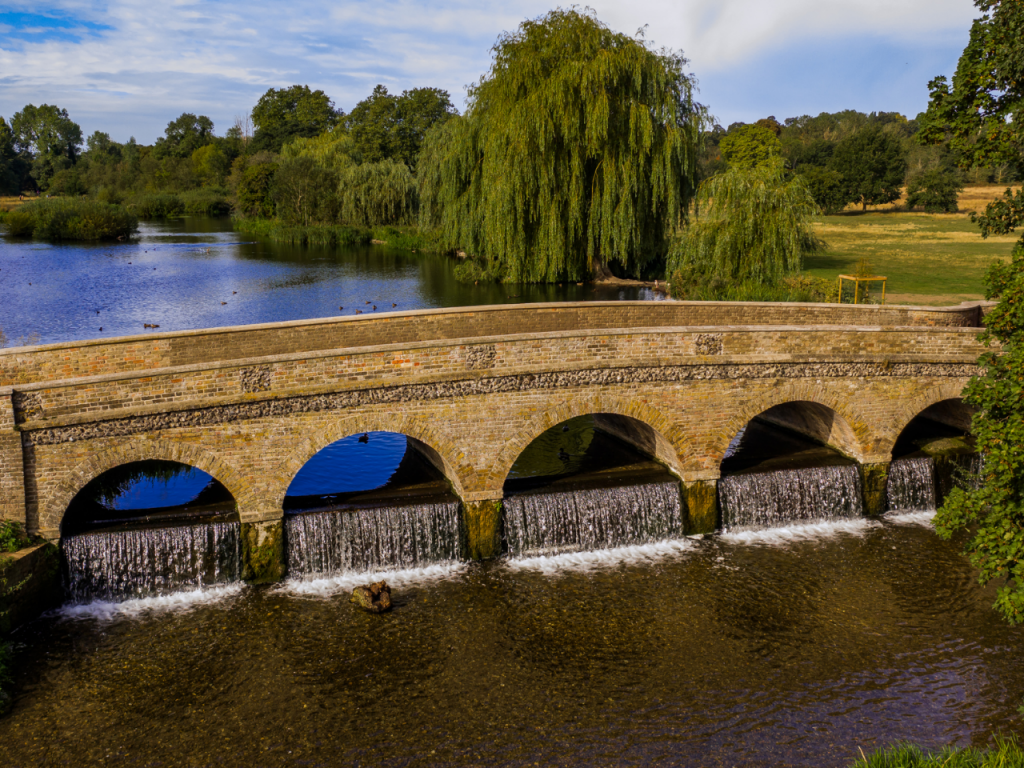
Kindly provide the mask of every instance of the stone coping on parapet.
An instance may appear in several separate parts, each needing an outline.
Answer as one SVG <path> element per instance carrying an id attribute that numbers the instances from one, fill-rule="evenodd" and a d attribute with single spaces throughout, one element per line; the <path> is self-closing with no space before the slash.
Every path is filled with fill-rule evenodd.
<path id="1" fill-rule="evenodd" d="M 509 304 L 451 307 L 374 313 L 368 316 L 336 316 L 298 320 L 151 333 L 19 347 L 0 348 L 0 356 L 92 347 L 246 332 L 347 324 L 382 324 L 402 318 L 434 318 L 446 315 L 471 315 L 505 312 L 511 314 L 525 311 L 554 313 L 558 311 L 645 308 L 656 312 L 671 309 L 742 309 L 748 312 L 764 309 L 787 312 L 797 318 L 814 310 L 875 314 L 887 313 L 948 315 L 965 314 L 994 307 L 996 302 L 986 301 L 964 302 L 960 305 L 939 307 L 891 305 L 862 305 L 814 303 L 758 302 L 635 301 L 594 301 Z M 698 324 L 685 326 L 690 328 L 764 327 L 776 327 L 771 322 L 741 325 Z M 900 327 L 924 328 L 929 327 L 950 328 L 957 327 L 967 330 L 977 330 L 982 326 L 936 326 L 910 323 L 905 326 L 881 326 L 885 328 Z M 806 325 L 791 323 L 796 327 L 852 327 L 846 323 L 834 325 Z M 652 326 L 631 326 L 635 328 Z"/>
<path id="2" fill-rule="evenodd" d="M 708 326 L 672 327 L 655 326 L 646 328 L 598 329 L 583 331 L 561 331 L 399 343 L 277 354 L 257 357 L 122 371 L 111 373 L 0 386 L 0 395 L 89 385 L 285 363 L 443 348 L 453 348 L 579 338 L 633 336 L 642 334 L 675 336 L 707 332 Z M 827 351 L 821 354 L 797 354 L 772 352 L 749 354 L 725 354 L 683 356 L 662 365 L 733 365 L 823 362 L 842 364 L 865 361 L 865 354 L 842 355 Z M 979 329 L 962 327 L 894 326 L 863 327 L 845 326 L 737 326 L 714 326 L 716 333 L 802 333 L 911 333 L 975 335 Z M 899 353 L 873 356 L 892 364 L 913 362 L 954 363 L 976 362 L 976 356 Z M 401 378 L 401 383 L 447 381 L 457 378 L 484 378 L 495 375 L 493 371 L 447 373 L 414 375 L 404 370 L 395 372 L 396 379 Z M 555 365 L 530 367 L 529 373 L 584 369 L 590 365 L 569 366 Z M 379 385 L 385 380 L 376 377 L 348 383 L 352 388 Z M 636 360 L 609 362 L 602 368 L 636 367 Z M 334 391 L 347 386 L 344 381 L 322 389 Z M 314 389 L 302 389 L 293 393 L 309 393 Z"/>

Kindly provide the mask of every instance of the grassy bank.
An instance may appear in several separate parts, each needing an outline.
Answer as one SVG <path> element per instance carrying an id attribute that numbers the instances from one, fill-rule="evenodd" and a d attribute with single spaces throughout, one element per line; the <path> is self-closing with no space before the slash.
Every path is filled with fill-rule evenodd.
<path id="1" fill-rule="evenodd" d="M 264 237 L 281 243 L 330 247 L 374 244 L 416 252 L 442 252 L 436 233 L 421 233 L 416 227 L 388 227 L 368 228 L 334 225 L 288 226 L 275 220 L 235 218 L 234 227 L 237 232 L 248 235 Z"/>
<path id="2" fill-rule="evenodd" d="M 217 216 L 226 215 L 231 212 L 231 204 L 225 190 L 199 189 L 180 193 L 143 193 L 126 201 L 126 206 L 142 219 L 172 218 L 185 215 L 202 216 Z"/>
<path id="3" fill-rule="evenodd" d="M 878 751 L 863 757 L 855 762 L 851 768 L 1024 768 L 1024 752 L 1017 743 L 1016 738 L 997 739 L 995 746 L 987 750 L 948 747 L 933 753 L 928 753 L 913 745 L 905 744 Z"/>
<path id="4" fill-rule="evenodd" d="M 869 261 L 875 274 L 887 276 L 887 303 L 936 304 L 951 304 L 983 298 L 983 276 L 993 261 L 1009 259 L 1020 233 L 982 239 L 978 228 L 969 218 L 969 210 L 982 211 L 987 203 L 1001 196 L 1005 187 L 971 187 L 960 196 L 960 214 L 929 214 L 903 211 L 894 206 L 869 208 L 868 212 L 848 211 L 838 215 L 824 217 L 816 226 L 816 234 L 830 244 L 828 250 L 805 261 L 806 273 L 816 277 L 835 279 L 840 274 L 851 274 L 862 259 Z"/>
<path id="5" fill-rule="evenodd" d="M 54 241 L 77 240 L 88 241 L 111 240 L 127 240 L 138 231 L 138 218 L 122 206 L 104 203 L 88 198 L 62 198 L 58 197 L 27 202 L 4 214 L 2 223 L 8 234 L 17 237 L 32 237 Z"/>

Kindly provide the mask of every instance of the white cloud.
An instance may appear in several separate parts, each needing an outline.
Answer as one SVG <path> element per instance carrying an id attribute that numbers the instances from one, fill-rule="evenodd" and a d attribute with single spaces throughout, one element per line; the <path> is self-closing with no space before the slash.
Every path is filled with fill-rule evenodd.
<path id="1" fill-rule="evenodd" d="M 151 0 L 57 0 L 49 4 L 7 0 L 5 10 L 44 14 L 112 29 L 90 30 L 72 23 L 76 39 L 20 40 L 15 29 L 0 39 L 0 114 L 8 116 L 27 103 L 56 103 L 67 108 L 87 132 L 99 128 L 122 140 L 131 132 L 147 143 L 160 135 L 167 122 L 186 110 L 210 115 L 223 131 L 234 115 L 247 112 L 266 88 L 302 83 L 327 91 L 341 108 L 350 108 L 379 82 L 394 90 L 427 85 L 446 88 L 461 109 L 466 87 L 489 67 L 490 48 L 500 33 L 552 8 L 552 0 L 477 0 L 352 0 L 342 3 L 313 0 L 228 0 L 216 3 L 176 0 L 155 17 Z M 616 30 L 631 33 L 647 23 L 647 36 L 660 45 L 683 49 L 697 75 L 734 70 L 764 52 L 819 39 L 854 40 L 857 36 L 909 41 L 949 40 L 954 61 L 976 11 L 969 0 L 589 0 L 602 20 Z M 701 97 L 713 103 L 716 95 L 705 91 Z"/>

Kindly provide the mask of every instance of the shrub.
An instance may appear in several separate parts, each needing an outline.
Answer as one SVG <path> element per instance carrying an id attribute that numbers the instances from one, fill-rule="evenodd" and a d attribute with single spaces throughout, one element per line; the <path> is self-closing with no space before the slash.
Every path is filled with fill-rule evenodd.
<path id="1" fill-rule="evenodd" d="M 31 543 L 30 539 L 25 532 L 21 524 L 17 522 L 0 520 L 0 552 L 15 552 Z"/>
<path id="2" fill-rule="evenodd" d="M 766 284 L 753 281 L 731 282 L 719 277 L 706 278 L 701 272 L 678 270 L 670 275 L 671 293 L 673 297 L 681 300 L 704 301 L 798 302 L 839 303 L 838 285 L 835 281 L 803 274 L 787 277 L 774 284 Z"/>
<path id="3" fill-rule="evenodd" d="M 498 281 L 497 275 L 495 274 L 475 259 L 467 257 L 464 261 L 456 266 L 453 271 L 453 275 L 458 282 L 465 283 L 487 282 Z"/>
<path id="4" fill-rule="evenodd" d="M 409 227 L 400 229 L 392 226 L 374 227 L 372 233 L 373 239 L 381 242 L 392 248 L 414 251 L 434 252 L 438 253 L 448 251 L 441 239 L 441 233 L 437 230 L 431 230 L 423 231 L 416 227 Z"/>
<path id="5" fill-rule="evenodd" d="M 184 213 L 184 204 L 177 194 L 170 193 L 145 193 L 134 198 L 129 205 L 140 219 L 168 218 L 179 216 Z"/>
<path id="6" fill-rule="evenodd" d="M 112 240 L 129 238 L 137 232 L 138 222 L 137 217 L 122 206 L 107 204 L 90 198 L 47 198 L 26 203 L 7 216 L 6 224 L 9 233 L 18 236 L 32 236 L 53 241 L 68 240 Z"/>
<path id="7" fill-rule="evenodd" d="M 275 214 L 275 202 L 271 192 L 277 167 L 277 163 L 268 162 L 255 164 L 245 169 L 237 189 L 237 198 L 238 208 L 241 214 L 247 217 L 258 218 L 272 218 Z"/>
<path id="8" fill-rule="evenodd" d="M 334 247 L 352 245 L 368 245 L 373 234 L 367 229 L 344 226 L 326 225 L 302 226 L 287 226 L 271 220 L 259 219 L 237 219 L 233 220 L 235 230 L 250 235 L 267 237 L 272 240 L 289 244 Z"/>
<path id="9" fill-rule="evenodd" d="M 211 188 L 204 188 L 181 193 L 179 197 L 185 214 L 199 216 L 217 216 L 226 215 L 231 212 L 231 205 L 225 193 Z"/>

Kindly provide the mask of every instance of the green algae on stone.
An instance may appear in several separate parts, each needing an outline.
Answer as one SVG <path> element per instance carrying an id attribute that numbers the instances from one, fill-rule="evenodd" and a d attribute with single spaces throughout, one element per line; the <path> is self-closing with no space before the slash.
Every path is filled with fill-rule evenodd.
<path id="1" fill-rule="evenodd" d="M 242 553 L 242 577 L 245 581 L 256 584 L 279 582 L 284 577 L 283 521 L 270 521 L 268 522 L 241 523 Z"/>
<path id="2" fill-rule="evenodd" d="M 879 462 L 881 463 L 863 464 L 859 465 L 863 502 L 863 508 L 865 516 L 876 517 L 883 515 L 887 510 L 887 483 L 889 468 L 889 462 Z"/>
<path id="3" fill-rule="evenodd" d="M 473 502 L 463 502 L 463 520 L 467 539 L 466 546 L 468 557 L 473 560 L 486 560 L 498 557 L 501 553 L 501 545 L 500 536 L 503 506 L 501 500 L 486 500 Z"/>
<path id="4" fill-rule="evenodd" d="M 686 517 L 685 534 L 690 535 L 715 533 L 718 526 L 718 505 L 717 480 L 699 480 L 683 484 L 683 496 Z"/>

